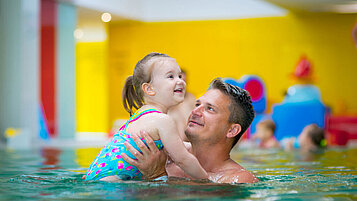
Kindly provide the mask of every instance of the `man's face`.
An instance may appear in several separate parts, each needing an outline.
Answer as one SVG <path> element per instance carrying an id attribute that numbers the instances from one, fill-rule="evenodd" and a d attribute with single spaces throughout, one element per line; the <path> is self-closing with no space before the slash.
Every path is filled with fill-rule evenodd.
<path id="1" fill-rule="evenodd" d="M 210 89 L 201 97 L 196 101 L 195 109 L 191 113 L 189 118 L 187 127 L 185 131 L 186 135 L 191 142 L 199 141 L 202 142 L 208 142 L 212 144 L 219 142 L 223 138 L 225 138 L 225 136 L 228 131 L 230 124 L 228 121 L 230 113 L 229 108 L 230 101 L 229 97 L 217 89 Z"/>

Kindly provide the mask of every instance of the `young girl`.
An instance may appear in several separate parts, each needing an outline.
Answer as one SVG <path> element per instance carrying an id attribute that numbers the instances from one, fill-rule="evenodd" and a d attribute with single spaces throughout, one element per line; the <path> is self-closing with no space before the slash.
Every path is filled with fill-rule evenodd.
<path id="1" fill-rule="evenodd" d="M 126 140 L 139 150 L 134 142 L 131 138 L 130 133 L 138 133 L 142 130 L 148 132 L 155 141 L 155 143 L 159 149 L 164 148 L 177 165 L 181 167 L 187 174 L 196 179 L 207 179 L 208 175 L 194 156 L 188 152 L 179 136 L 178 129 L 173 119 L 166 114 L 169 108 L 179 104 L 184 100 L 186 84 L 181 77 L 181 71 L 178 65 L 174 59 L 165 54 L 155 53 L 150 53 L 137 63 L 135 67 L 133 76 L 128 77 L 124 86 L 123 93 L 123 101 L 124 107 L 132 116 L 119 130 L 114 136 L 111 142 L 102 149 L 90 166 L 87 171 L 86 180 L 113 180 L 114 178 L 123 179 L 140 179 L 142 175 L 139 170 L 135 167 L 122 160 L 120 154 L 124 152 L 130 157 L 135 158 L 123 145 Z M 133 112 L 133 108 L 138 109 L 136 113 L 132 115 Z"/>

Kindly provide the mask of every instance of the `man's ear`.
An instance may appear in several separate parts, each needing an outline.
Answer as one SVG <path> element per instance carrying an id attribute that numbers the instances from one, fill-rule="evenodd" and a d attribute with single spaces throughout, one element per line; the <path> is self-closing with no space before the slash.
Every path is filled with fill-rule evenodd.
<path id="1" fill-rule="evenodd" d="M 226 136 L 229 138 L 233 138 L 240 133 L 242 129 L 240 124 L 232 124 Z"/>
<path id="2" fill-rule="evenodd" d="M 142 89 L 144 93 L 150 96 L 154 96 L 156 93 L 150 83 L 143 83 L 142 85 Z"/>

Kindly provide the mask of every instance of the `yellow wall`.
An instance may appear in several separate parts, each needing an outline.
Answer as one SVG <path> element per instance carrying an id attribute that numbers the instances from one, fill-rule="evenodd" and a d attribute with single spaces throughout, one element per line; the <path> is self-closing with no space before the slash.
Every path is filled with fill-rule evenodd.
<path id="1" fill-rule="evenodd" d="M 357 114 L 357 92 L 355 88 L 357 84 L 354 77 L 357 73 L 357 49 L 353 42 L 351 33 L 354 25 L 357 21 L 357 15 L 338 15 L 334 14 L 304 15 L 290 14 L 285 17 L 256 18 L 250 19 L 206 21 L 182 22 L 148 23 L 130 21 L 111 23 L 108 29 L 108 42 L 84 43 L 77 43 L 77 62 L 77 132 L 107 132 L 116 118 L 129 118 L 122 105 L 121 92 L 126 77 L 132 73 L 136 62 L 148 53 L 154 51 L 166 53 L 177 59 L 178 64 L 188 72 L 188 90 L 198 97 L 203 93 L 212 79 L 219 76 L 239 78 L 246 74 L 257 74 L 266 82 L 269 103 L 276 103 L 282 101 L 284 91 L 295 82 L 290 77 L 301 55 L 305 54 L 314 66 L 315 78 L 315 83 L 321 90 L 323 100 L 327 105 L 332 107 L 334 114 Z"/>
<path id="2" fill-rule="evenodd" d="M 266 83 L 269 102 L 280 102 L 283 98 L 284 91 L 294 83 L 290 77 L 301 55 L 305 54 L 314 66 L 315 78 L 315 83 L 321 90 L 323 101 L 332 108 L 334 113 L 357 114 L 357 100 L 355 75 L 357 75 L 357 49 L 354 45 L 351 34 L 353 26 L 357 19 L 357 15 L 337 15 L 333 14 L 303 15 L 290 14 L 285 17 L 277 17 L 216 21 L 174 22 L 156 23 L 128 22 L 120 22 L 109 24 L 109 91 L 110 95 L 109 102 L 109 124 L 116 118 L 127 118 L 128 114 L 124 110 L 121 101 L 121 91 L 126 77 L 132 73 L 136 62 L 148 53 L 154 51 L 166 53 L 177 59 L 178 64 L 188 72 L 188 90 L 198 97 L 203 93 L 212 79 L 218 76 L 239 78 L 246 74 L 258 74 Z"/>
<path id="3" fill-rule="evenodd" d="M 77 132 L 109 132 L 108 99 L 108 85 L 107 42 L 96 42 L 86 43 L 82 42 L 76 44 L 76 94 Z"/>

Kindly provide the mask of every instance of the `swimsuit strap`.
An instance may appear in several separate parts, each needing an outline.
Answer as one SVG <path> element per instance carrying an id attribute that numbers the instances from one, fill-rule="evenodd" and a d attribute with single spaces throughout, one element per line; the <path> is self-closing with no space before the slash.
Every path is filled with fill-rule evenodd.
<path id="1" fill-rule="evenodd" d="M 145 110 L 144 110 L 139 113 L 137 112 L 132 115 L 126 123 L 122 126 L 121 126 L 119 130 L 121 131 L 122 130 L 126 131 L 128 125 L 133 122 L 137 120 L 144 115 L 152 113 L 163 113 L 155 109 L 147 109 Z"/>

